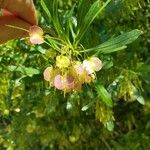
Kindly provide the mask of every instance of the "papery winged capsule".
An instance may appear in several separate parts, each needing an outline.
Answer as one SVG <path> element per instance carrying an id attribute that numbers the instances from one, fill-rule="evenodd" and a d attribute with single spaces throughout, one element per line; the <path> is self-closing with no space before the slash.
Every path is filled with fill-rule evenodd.
<path id="1" fill-rule="evenodd" d="M 66 91 L 69 90 L 73 89 L 74 87 L 74 78 L 70 75 L 63 76 L 59 74 L 60 75 L 55 76 L 54 81 L 54 85 L 57 89 Z"/>
<path id="2" fill-rule="evenodd" d="M 92 74 L 96 71 L 99 71 L 102 67 L 102 61 L 97 57 L 91 57 L 90 59 L 86 60 L 83 61 L 83 67 L 87 72 L 88 74 Z"/>
<path id="3" fill-rule="evenodd" d="M 95 72 L 95 68 L 94 70 L 95 65 L 94 62 L 93 62 L 89 60 L 84 60 L 83 63 L 83 67 L 89 75 L 90 74 L 91 74 Z"/>
<path id="4" fill-rule="evenodd" d="M 61 75 L 56 75 L 54 79 L 54 85 L 57 89 L 62 90 L 64 89 L 63 80 Z"/>
<path id="5" fill-rule="evenodd" d="M 40 44 L 44 43 L 44 39 L 43 36 L 44 32 L 43 32 L 42 28 L 39 27 L 39 26 L 33 25 L 35 26 L 31 26 L 29 29 L 30 42 L 33 44 Z"/>
<path id="6" fill-rule="evenodd" d="M 80 63 L 82 62 L 76 61 L 74 65 L 73 66 L 75 70 L 78 75 L 82 75 L 84 73 L 84 69 L 82 64 Z"/>
<path id="7" fill-rule="evenodd" d="M 54 67 L 47 67 L 44 71 L 43 73 L 44 77 L 44 78 L 46 81 L 50 81 L 51 75 L 53 68 Z"/>
<path id="8" fill-rule="evenodd" d="M 101 70 L 102 66 L 102 61 L 97 57 L 92 57 L 91 56 L 90 61 L 94 63 L 94 70 L 97 71 Z"/>

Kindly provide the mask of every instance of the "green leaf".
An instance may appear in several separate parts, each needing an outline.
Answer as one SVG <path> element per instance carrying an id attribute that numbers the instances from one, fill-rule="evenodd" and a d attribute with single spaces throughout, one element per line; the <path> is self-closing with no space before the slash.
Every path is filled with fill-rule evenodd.
<path id="1" fill-rule="evenodd" d="M 82 17 L 84 16 L 81 16 L 79 21 L 77 34 L 76 39 L 77 42 L 81 41 L 80 40 L 83 36 L 87 30 L 90 25 L 99 14 L 108 4 L 111 0 L 107 0 L 102 7 L 101 5 L 100 7 L 100 1 L 98 0 L 95 2 L 94 2 L 86 14 L 84 18 Z M 86 2 L 83 0 L 84 4 Z M 84 7 L 86 7 L 85 5 Z M 82 18 L 82 22 L 81 20 Z"/>
<path id="2" fill-rule="evenodd" d="M 105 54 L 110 53 L 121 50 L 125 49 L 128 46 L 125 46 L 131 43 L 139 37 L 142 33 L 143 32 L 137 29 L 136 29 L 134 30 L 133 30 L 129 32 L 122 34 L 115 38 L 112 38 L 105 42 L 93 48 L 88 49 L 83 51 L 84 52 L 88 52 L 93 51 L 97 53 L 101 53 Z"/>
<path id="3" fill-rule="evenodd" d="M 114 127 L 114 122 L 111 120 L 106 123 L 106 127 L 109 131 L 113 131 Z"/>
<path id="4" fill-rule="evenodd" d="M 145 65 L 147 64 L 143 65 L 138 69 L 138 71 L 143 72 L 150 72 L 150 65 Z"/>
<path id="5" fill-rule="evenodd" d="M 137 88 L 135 87 L 134 86 L 133 95 L 138 102 L 143 105 L 145 104 L 145 100 L 144 99 L 141 95 L 141 94 Z"/>
<path id="6" fill-rule="evenodd" d="M 138 102 L 143 105 L 145 104 L 145 101 L 143 97 L 142 96 L 138 96 L 137 99 Z"/>
<path id="7" fill-rule="evenodd" d="M 50 19 L 48 23 L 50 23 L 52 21 L 54 28 L 58 35 L 63 39 L 67 41 L 68 41 L 68 39 L 64 31 L 64 29 L 60 20 L 60 18 L 58 12 L 58 0 L 42 0 L 41 3 L 42 8 L 43 8 L 47 15 Z M 47 19 L 46 17 L 45 19 Z"/>
<path id="8" fill-rule="evenodd" d="M 62 44 L 60 42 L 53 38 L 48 35 L 47 36 L 46 34 L 45 39 L 47 39 L 48 43 L 47 43 L 51 48 L 52 46 L 53 50 L 59 51 L 60 50 L 59 46 Z"/>
<path id="9" fill-rule="evenodd" d="M 50 21 L 52 17 L 50 12 L 47 6 L 44 1 L 45 0 L 41 0 L 41 5 L 43 9 L 47 16 L 47 17 L 49 20 Z"/>
<path id="10" fill-rule="evenodd" d="M 98 85 L 96 88 L 96 89 L 98 96 L 100 99 L 101 100 L 108 106 L 111 107 L 113 106 L 113 103 L 110 95 L 104 87 L 103 85 Z"/>
<path id="11" fill-rule="evenodd" d="M 90 7 L 91 3 L 91 1 L 89 0 L 79 0 L 78 9 L 77 20 L 79 29 L 82 25 L 82 23 L 86 13 L 87 13 Z"/>
<path id="12" fill-rule="evenodd" d="M 53 23 L 56 30 L 59 35 L 62 35 L 62 31 L 63 31 L 59 18 L 58 11 L 58 0 L 53 0 L 53 5 L 52 3 L 53 9 L 52 13 L 53 15 Z"/>
<path id="13" fill-rule="evenodd" d="M 13 66 L 8 66 L 8 70 L 13 71 L 11 72 L 17 71 L 15 72 L 20 72 L 22 75 L 32 77 L 33 75 L 40 74 L 40 71 L 37 69 L 29 67 L 21 66 L 15 66 L 11 65 Z"/>
<path id="14" fill-rule="evenodd" d="M 64 21 L 65 20 L 64 28 L 65 26 L 65 32 L 68 38 L 70 35 L 71 35 L 74 41 L 75 35 L 74 28 L 75 24 L 73 22 L 73 18 L 76 22 L 75 17 L 73 17 L 73 16 L 75 5 L 73 5 L 71 10 L 67 11 L 64 17 L 65 17 Z"/>
<path id="15" fill-rule="evenodd" d="M 84 111 L 88 110 L 91 106 L 92 107 L 95 102 L 96 101 L 93 101 L 88 104 L 82 107 L 81 110 Z"/>

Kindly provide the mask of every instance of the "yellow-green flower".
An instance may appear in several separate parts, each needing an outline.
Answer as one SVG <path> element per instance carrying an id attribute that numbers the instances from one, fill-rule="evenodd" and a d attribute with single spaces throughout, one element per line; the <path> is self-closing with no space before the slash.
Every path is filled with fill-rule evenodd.
<path id="1" fill-rule="evenodd" d="M 57 56 L 56 59 L 56 66 L 61 69 L 69 67 L 70 63 L 70 61 L 68 57 L 60 55 L 61 56 Z"/>

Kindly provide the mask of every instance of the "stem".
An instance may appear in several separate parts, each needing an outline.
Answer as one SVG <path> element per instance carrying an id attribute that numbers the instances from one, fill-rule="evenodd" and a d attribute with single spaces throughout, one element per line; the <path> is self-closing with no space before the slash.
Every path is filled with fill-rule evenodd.
<path id="1" fill-rule="evenodd" d="M 45 42 L 48 46 L 52 47 L 48 42 L 44 40 L 44 44 Z M 56 49 L 55 50 L 60 53 L 60 51 Z"/>
<path id="2" fill-rule="evenodd" d="M 16 29 L 24 31 L 29 32 L 28 30 L 17 26 L 9 25 L 5 25 L 5 26 Z"/>

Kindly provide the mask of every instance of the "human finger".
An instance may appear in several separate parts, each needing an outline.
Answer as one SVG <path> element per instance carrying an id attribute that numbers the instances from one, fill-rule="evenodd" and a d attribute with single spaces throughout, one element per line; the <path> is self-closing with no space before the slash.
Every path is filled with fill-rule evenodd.
<path id="1" fill-rule="evenodd" d="M 33 0 L 3 0 L 6 2 L 4 3 L 3 4 L 3 8 L 7 9 L 9 11 L 15 15 L 21 18 L 26 21 L 32 25 L 36 25 L 37 23 L 37 17 L 36 10 L 34 5 Z"/>
<path id="2" fill-rule="evenodd" d="M 30 24 L 14 16 L 0 16 L 0 44 L 1 44 L 8 41 L 8 40 L 20 38 L 28 36 L 28 32 L 24 30 L 17 29 L 12 27 L 8 27 L 7 25 L 16 26 L 16 27 L 20 27 L 20 28 L 28 30 L 30 26 Z"/>

